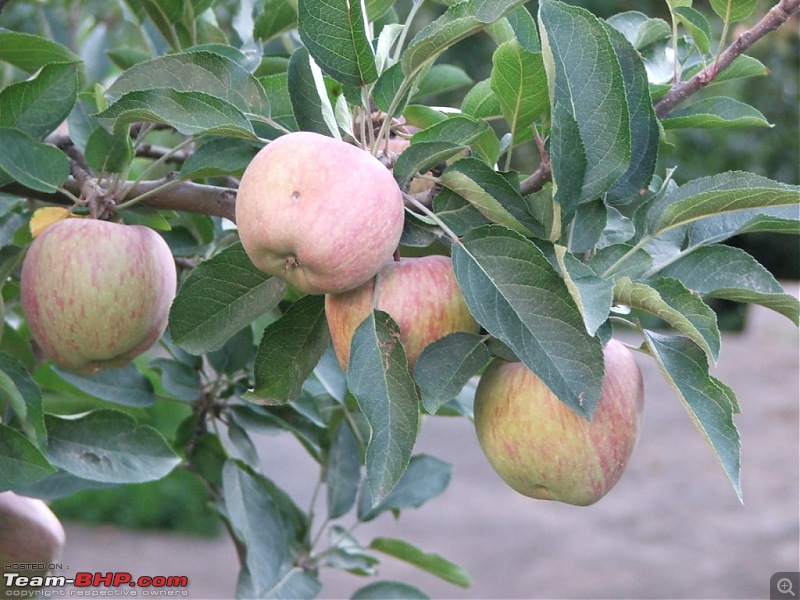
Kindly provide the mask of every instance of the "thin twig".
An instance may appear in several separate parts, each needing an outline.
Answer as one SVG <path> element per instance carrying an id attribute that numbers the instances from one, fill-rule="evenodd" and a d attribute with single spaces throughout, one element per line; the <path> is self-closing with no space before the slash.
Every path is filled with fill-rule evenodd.
<path id="1" fill-rule="evenodd" d="M 688 97 L 706 86 L 722 71 L 729 66 L 735 59 L 746 51 L 757 41 L 782 25 L 794 14 L 800 10 L 800 0 L 782 0 L 766 13 L 766 14 L 755 26 L 739 35 L 722 53 L 716 63 L 704 69 L 687 81 L 673 87 L 655 106 L 656 115 L 660 118 L 667 116 L 674 108 Z"/>

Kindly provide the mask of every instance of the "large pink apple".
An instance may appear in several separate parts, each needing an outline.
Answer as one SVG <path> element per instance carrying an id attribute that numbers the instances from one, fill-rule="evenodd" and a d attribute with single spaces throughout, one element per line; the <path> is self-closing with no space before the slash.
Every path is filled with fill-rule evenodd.
<path id="1" fill-rule="evenodd" d="M 164 239 L 148 227 L 126 225 L 93 219 L 70 218 L 49 226 L 32 243 L 24 260 L 21 278 L 23 310 L 33 336 L 45 355 L 61 367 L 88 375 L 106 367 L 120 367 L 150 348 L 161 336 L 167 324 L 170 306 L 176 292 L 176 271 L 173 257 Z"/>
<path id="2" fill-rule="evenodd" d="M 10 591 L 16 588 L 13 580 L 11 586 L 7 586 L 4 573 L 14 573 L 23 577 L 44 577 L 49 570 L 49 565 L 59 562 L 65 541 L 65 532 L 60 522 L 47 505 L 41 500 L 19 495 L 10 491 L 0 493 L 0 597 L 16 595 Z M 32 587 L 19 586 L 20 590 L 34 591 Z M 28 580 L 27 584 L 34 583 Z"/>
<path id="3" fill-rule="evenodd" d="M 637 440 L 644 407 L 644 392 L 641 372 L 631 352 L 620 342 L 612 339 L 604 349 L 605 371 L 601 396 L 591 421 L 579 416 L 558 399 L 543 382 L 522 363 L 495 359 L 481 377 L 475 396 L 475 425 L 479 442 L 492 467 L 509 486 L 526 496 L 584 506 L 597 502 L 617 483 L 626 467 Z"/>
<path id="4" fill-rule="evenodd" d="M 379 291 L 375 306 L 389 314 L 398 324 L 409 367 L 412 368 L 424 347 L 448 334 L 461 331 L 478 332 L 480 328 L 468 310 L 463 296 L 455 278 L 450 257 L 433 255 L 416 258 L 404 258 L 386 264 L 379 274 Z M 349 359 L 351 340 L 356 329 L 372 310 L 376 282 L 372 280 L 360 287 L 347 293 L 326 296 L 325 309 L 335 351 L 342 368 L 346 370 Z"/>
<path id="5" fill-rule="evenodd" d="M 311 132 L 293 132 L 273 140 L 257 154 L 244 172 L 237 195 L 236 220 L 243 247 L 255 266 L 266 273 L 281 277 L 305 293 L 341 293 L 355 288 L 372 278 L 392 256 L 398 245 L 403 228 L 404 208 L 402 194 L 391 173 L 375 157 L 353 145 Z"/>

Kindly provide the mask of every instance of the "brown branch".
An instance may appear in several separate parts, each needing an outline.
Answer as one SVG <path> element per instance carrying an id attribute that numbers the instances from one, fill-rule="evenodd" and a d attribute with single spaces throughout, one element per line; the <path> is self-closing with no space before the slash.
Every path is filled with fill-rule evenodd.
<path id="1" fill-rule="evenodd" d="M 660 118 L 664 118 L 681 102 L 707 85 L 723 70 L 761 38 L 784 24 L 792 15 L 800 10 L 800 0 L 781 0 L 753 27 L 739 35 L 725 50 L 720 56 L 718 61 L 700 72 L 690 79 L 673 87 L 655 106 L 656 115 Z"/>
<path id="2" fill-rule="evenodd" d="M 549 160 L 543 160 L 534 172 L 520 183 L 520 191 L 522 195 L 528 195 L 540 191 L 552 177 L 552 169 Z"/>
<path id="3" fill-rule="evenodd" d="M 737 37 L 725 50 L 720 56 L 717 63 L 703 70 L 687 81 L 674 86 L 655 106 L 657 118 L 665 118 L 676 106 L 707 85 L 722 71 L 760 39 L 781 26 L 794 14 L 800 11 L 800 0 L 780 0 L 757 24 Z M 540 190 L 553 177 L 550 164 L 543 162 L 535 172 L 521 182 L 520 191 L 524 196 Z"/>
<path id="4" fill-rule="evenodd" d="M 195 213 L 223 217 L 235 222 L 235 205 L 236 191 L 230 188 L 199 184 L 183 180 L 155 193 L 142 200 L 142 204 L 161 209 Z M 0 187 L 0 193 L 42 200 L 56 204 L 71 206 L 73 202 L 71 198 L 61 193 L 52 194 L 27 188 L 18 183 L 14 182 Z M 170 178 L 159 180 L 140 182 L 126 195 L 126 201 L 132 200 L 146 193 L 150 193 L 169 182 Z M 73 195 L 80 197 L 82 192 L 82 183 L 71 175 L 65 182 L 62 187 Z"/>

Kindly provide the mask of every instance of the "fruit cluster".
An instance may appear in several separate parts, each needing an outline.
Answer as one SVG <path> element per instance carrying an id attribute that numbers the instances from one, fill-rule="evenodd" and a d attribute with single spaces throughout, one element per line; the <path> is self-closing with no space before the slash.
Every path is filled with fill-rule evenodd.
<path id="1" fill-rule="evenodd" d="M 424 347 L 453 332 L 478 332 L 481 328 L 469 311 L 454 274 L 450 257 L 434 255 L 415 258 L 399 258 L 396 254 L 404 223 L 404 196 L 388 169 L 377 159 L 353 145 L 308 131 L 284 135 L 261 149 L 243 174 L 237 198 L 236 216 L 241 242 L 254 264 L 264 272 L 282 278 L 302 292 L 325 295 L 325 310 L 335 351 L 342 368 L 347 370 L 354 331 L 374 308 L 387 312 L 397 323 L 410 370 Z M 475 399 L 475 423 L 480 443 L 491 465 L 512 488 L 528 496 L 584 505 L 596 502 L 616 484 L 627 464 L 636 441 L 643 409 L 643 390 L 641 372 L 628 348 L 613 339 L 605 348 L 605 378 L 601 397 L 591 423 L 570 410 L 521 362 L 510 363 L 497 358 L 482 375 Z"/>
<path id="2" fill-rule="evenodd" d="M 282 278 L 303 293 L 324 294 L 326 315 L 336 355 L 343 369 L 347 370 L 353 333 L 374 308 L 385 311 L 396 321 L 410 370 L 425 347 L 451 333 L 481 331 L 464 300 L 448 256 L 435 255 L 402 259 L 396 254 L 403 229 L 405 212 L 403 195 L 391 173 L 377 158 L 353 145 L 308 131 L 284 135 L 261 149 L 244 172 L 237 197 L 236 217 L 241 243 L 254 264 L 265 273 Z M 166 242 L 151 229 L 86 218 L 69 218 L 48 226 L 32 243 L 22 269 L 22 305 L 33 336 L 44 354 L 61 367 L 85 374 L 123 365 L 150 348 L 164 332 L 176 287 L 175 263 Z M 595 503 L 618 481 L 636 443 L 643 407 L 642 376 L 632 354 L 624 345 L 612 339 L 605 348 L 605 378 L 601 397 L 591 422 L 568 409 L 524 364 L 495 358 L 483 374 L 475 397 L 475 424 L 479 442 L 491 465 L 510 486 L 524 495 L 582 505 Z"/>

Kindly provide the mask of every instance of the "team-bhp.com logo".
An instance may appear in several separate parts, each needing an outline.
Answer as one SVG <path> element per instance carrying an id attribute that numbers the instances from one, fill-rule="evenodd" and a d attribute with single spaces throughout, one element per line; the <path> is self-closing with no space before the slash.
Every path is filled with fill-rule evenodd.
<path id="1" fill-rule="evenodd" d="M 171 597 L 188 596 L 188 576 L 141 576 L 134 578 L 130 572 L 76 572 L 73 578 L 60 575 L 28 576 L 12 572 L 2 573 L 6 589 L 6 597 L 32 597 L 36 595 L 45 597 L 60 596 L 142 596 Z M 70 584 L 74 589 L 65 589 Z"/>

